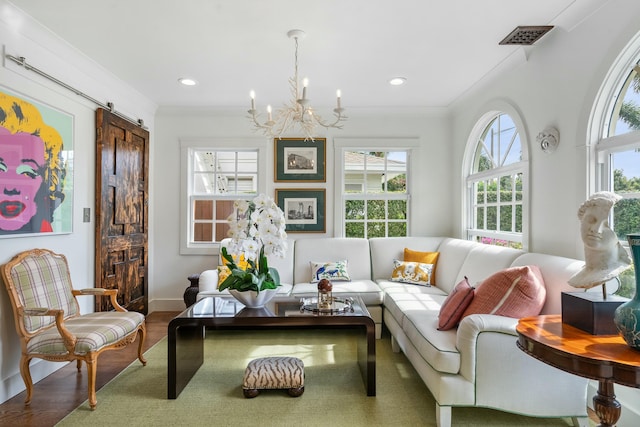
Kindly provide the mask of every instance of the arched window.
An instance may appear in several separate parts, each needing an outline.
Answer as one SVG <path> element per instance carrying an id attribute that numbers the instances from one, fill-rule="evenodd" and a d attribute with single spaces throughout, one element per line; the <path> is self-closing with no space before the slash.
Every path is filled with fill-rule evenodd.
<path id="1" fill-rule="evenodd" d="M 592 163 L 595 179 L 590 192 L 603 191 L 611 191 L 623 197 L 614 207 L 610 223 L 623 245 L 627 245 L 626 234 L 640 232 L 640 33 L 621 53 L 611 68 L 602 86 L 599 99 L 597 99 L 593 109 L 589 139 L 595 142 Z M 633 295 L 634 283 L 634 272 L 631 268 L 620 275 L 621 284 L 618 294 L 629 297 Z"/>
<path id="2" fill-rule="evenodd" d="M 467 147 L 465 166 L 466 184 L 466 219 L 465 230 L 467 239 L 489 244 L 519 248 L 527 247 L 523 232 L 525 228 L 527 198 L 525 185 L 526 180 L 527 164 L 523 155 L 523 145 L 519 128 L 511 115 L 498 110 L 486 114 L 476 125 Z"/>

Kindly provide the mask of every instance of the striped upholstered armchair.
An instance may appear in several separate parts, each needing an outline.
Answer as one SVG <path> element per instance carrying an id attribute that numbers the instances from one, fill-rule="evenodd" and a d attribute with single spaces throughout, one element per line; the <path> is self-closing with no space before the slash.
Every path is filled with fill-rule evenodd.
<path id="1" fill-rule="evenodd" d="M 105 350 L 119 349 L 134 341 L 139 335 L 138 359 L 146 366 L 142 351 L 146 332 L 144 314 L 126 311 L 117 301 L 117 290 L 95 288 L 79 290 L 73 290 L 66 256 L 44 249 L 35 249 L 20 253 L 2 267 L 2 277 L 8 291 L 13 309 L 16 329 L 21 341 L 21 363 L 20 370 L 27 392 L 25 404 L 30 404 L 33 388 L 29 367 L 31 359 L 38 358 L 50 361 L 76 361 L 79 371 L 83 360 L 87 364 L 89 406 L 94 410 L 97 403 L 95 387 L 98 355 Z M 89 295 L 99 297 L 108 296 L 116 311 L 92 313 L 81 315 L 76 296 Z"/>

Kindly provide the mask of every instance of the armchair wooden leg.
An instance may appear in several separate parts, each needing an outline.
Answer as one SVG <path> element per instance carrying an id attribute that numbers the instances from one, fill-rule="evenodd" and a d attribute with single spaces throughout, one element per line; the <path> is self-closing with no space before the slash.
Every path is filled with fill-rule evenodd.
<path id="1" fill-rule="evenodd" d="M 97 355 L 91 355 L 91 359 L 86 361 L 87 366 L 88 380 L 88 397 L 89 403 L 91 410 L 95 410 L 97 405 L 96 390 L 95 391 L 96 383 L 97 361 Z"/>
<path id="2" fill-rule="evenodd" d="M 78 372 L 81 371 L 82 364 L 82 360 L 80 359 L 78 359 L 76 360 L 77 364 L 77 370 Z"/>
<path id="3" fill-rule="evenodd" d="M 138 338 L 139 342 L 138 347 L 138 358 L 145 367 L 147 363 L 147 362 L 143 355 L 143 348 L 146 337 L 146 325 L 147 324 L 143 323 L 138 331 Z"/>
<path id="4" fill-rule="evenodd" d="M 21 357 L 20 370 L 21 375 L 26 388 L 26 392 L 25 405 L 30 405 L 32 397 L 33 389 L 33 384 L 29 366 L 31 358 L 23 354 Z"/>

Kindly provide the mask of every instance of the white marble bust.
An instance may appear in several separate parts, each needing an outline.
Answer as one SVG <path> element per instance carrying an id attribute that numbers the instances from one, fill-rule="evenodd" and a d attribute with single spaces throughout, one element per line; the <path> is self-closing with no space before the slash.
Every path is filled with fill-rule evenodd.
<path id="1" fill-rule="evenodd" d="M 583 269 L 570 278 L 569 283 L 573 287 L 586 289 L 600 285 L 616 277 L 623 271 L 630 267 L 631 261 L 628 253 L 619 241 L 614 231 L 610 228 L 608 220 L 610 211 L 613 206 L 621 197 L 611 192 L 599 192 L 594 194 L 579 207 L 578 217 L 581 221 L 581 236 L 584 243 L 585 257 L 585 265 Z"/>

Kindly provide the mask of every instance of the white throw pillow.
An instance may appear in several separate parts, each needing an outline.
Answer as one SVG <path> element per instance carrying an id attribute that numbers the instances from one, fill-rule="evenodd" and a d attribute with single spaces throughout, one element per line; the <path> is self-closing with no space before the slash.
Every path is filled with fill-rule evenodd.
<path id="1" fill-rule="evenodd" d="M 311 278 L 310 282 L 314 283 L 318 282 L 322 279 L 327 279 L 331 281 L 350 281 L 350 279 L 347 268 L 348 260 L 341 260 L 343 261 L 329 262 L 316 262 L 312 261 L 310 262 L 311 270 Z"/>

